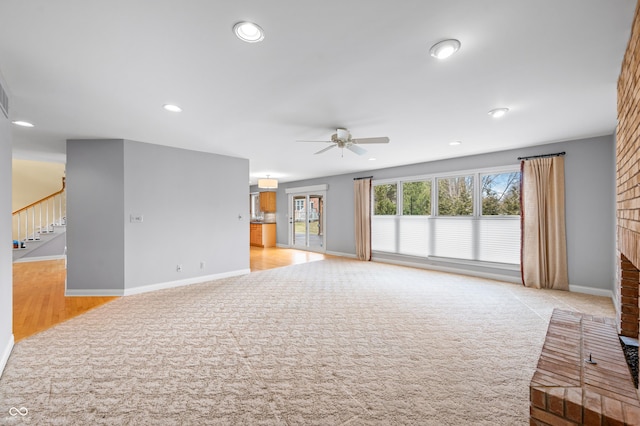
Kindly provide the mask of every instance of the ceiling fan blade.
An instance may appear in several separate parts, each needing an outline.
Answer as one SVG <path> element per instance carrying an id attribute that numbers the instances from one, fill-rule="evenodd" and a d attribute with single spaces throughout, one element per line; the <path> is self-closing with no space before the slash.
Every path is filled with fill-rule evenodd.
<path id="1" fill-rule="evenodd" d="M 323 153 L 337 146 L 334 144 L 330 146 L 319 151 L 313 154 L 315 155 Z"/>
<path id="2" fill-rule="evenodd" d="M 367 153 L 368 152 L 364 149 L 356 145 L 347 145 L 346 148 L 355 153 L 359 155 L 363 155 Z"/>
<path id="3" fill-rule="evenodd" d="M 374 144 L 389 143 L 389 138 L 387 137 L 378 137 L 374 138 L 360 138 L 351 140 L 355 143 L 360 144 Z"/>
<path id="4" fill-rule="evenodd" d="M 334 141 L 330 141 L 322 140 L 323 141 L 317 140 L 296 140 L 296 142 L 311 143 L 330 143 Z"/>

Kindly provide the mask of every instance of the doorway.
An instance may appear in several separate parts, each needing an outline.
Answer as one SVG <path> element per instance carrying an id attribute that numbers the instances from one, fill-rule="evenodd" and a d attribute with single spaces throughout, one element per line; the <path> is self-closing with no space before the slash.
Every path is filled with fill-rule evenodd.
<path id="1" fill-rule="evenodd" d="M 326 185 L 322 185 L 321 188 L 294 188 L 288 190 L 288 211 L 289 243 L 290 247 L 298 249 L 320 252 L 326 252 L 326 234 L 325 230 L 326 216 Z"/>

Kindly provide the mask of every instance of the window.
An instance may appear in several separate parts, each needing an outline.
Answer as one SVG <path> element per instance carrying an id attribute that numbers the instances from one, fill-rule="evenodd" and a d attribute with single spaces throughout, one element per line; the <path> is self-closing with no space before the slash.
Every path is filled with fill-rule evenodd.
<path id="1" fill-rule="evenodd" d="M 520 172 L 512 172 L 508 173 L 488 174 L 481 176 L 482 182 L 482 216 L 491 216 L 520 215 Z"/>
<path id="2" fill-rule="evenodd" d="M 252 221 L 260 219 L 259 218 L 261 213 L 259 199 L 259 193 L 251 193 L 250 196 L 250 216 Z"/>
<path id="3" fill-rule="evenodd" d="M 402 186 L 403 196 L 403 203 L 402 214 L 408 216 L 418 215 L 427 216 L 431 214 L 431 180 L 426 181 L 403 182 Z"/>
<path id="4" fill-rule="evenodd" d="M 520 176 L 519 166 L 507 168 L 461 172 L 457 175 L 408 177 L 373 185 L 374 204 L 372 222 L 372 251 L 434 260 L 439 258 L 498 264 L 518 265 L 520 261 Z"/>
<path id="5" fill-rule="evenodd" d="M 374 186 L 374 215 L 397 215 L 397 184 L 383 184 Z"/>
<path id="6" fill-rule="evenodd" d="M 438 178 L 438 216 L 469 216 L 473 215 L 473 175 L 447 178 Z"/>
<path id="7" fill-rule="evenodd" d="M 305 200 L 303 199 L 296 199 L 295 202 L 295 210 L 298 211 L 303 211 L 304 209 L 304 204 Z"/>

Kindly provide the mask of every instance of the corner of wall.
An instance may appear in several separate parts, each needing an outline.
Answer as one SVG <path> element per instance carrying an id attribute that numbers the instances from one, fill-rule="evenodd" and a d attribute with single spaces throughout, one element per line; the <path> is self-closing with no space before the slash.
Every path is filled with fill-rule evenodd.
<path id="1" fill-rule="evenodd" d="M 0 377 L 1 377 L 10 355 L 14 346 L 14 336 L 15 335 L 11 334 L 8 341 L 4 345 L 0 346 L 3 347 L 0 357 Z"/>

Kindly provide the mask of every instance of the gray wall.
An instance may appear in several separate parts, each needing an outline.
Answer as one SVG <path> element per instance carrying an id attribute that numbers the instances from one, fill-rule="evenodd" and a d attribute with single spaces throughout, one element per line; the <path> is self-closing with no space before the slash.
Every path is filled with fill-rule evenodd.
<path id="1" fill-rule="evenodd" d="M 13 343 L 12 322 L 13 311 L 12 298 L 13 293 L 12 280 L 12 249 L 9 243 L 12 239 L 12 227 L 11 223 L 12 201 L 12 145 L 10 125 L 4 114 L 0 112 L 0 239 L 0 285 L 0 376 L 10 352 Z M 6 88 L 1 78 L 0 83 Z"/>
<path id="2" fill-rule="evenodd" d="M 248 187 L 248 160 L 124 140 L 69 140 L 67 144 L 67 187 L 68 221 L 67 238 L 68 256 L 67 289 L 72 294 L 123 294 L 129 290 L 171 283 L 232 273 L 249 269 Z M 142 222 L 131 222 L 131 216 L 142 216 Z M 182 272 L 177 271 L 177 264 L 182 264 Z"/>
<path id="3" fill-rule="evenodd" d="M 68 140 L 67 145 L 67 163 L 66 167 L 67 201 L 67 290 L 113 290 L 113 294 L 120 294 L 124 289 L 124 192 L 124 166 L 123 162 L 124 140 Z"/>
<path id="4" fill-rule="evenodd" d="M 353 177 L 372 176 L 376 179 L 395 178 L 443 172 L 448 172 L 520 164 L 516 157 L 566 151 L 565 166 L 567 245 L 570 285 L 609 290 L 613 289 L 615 270 L 615 194 L 612 188 L 615 177 L 614 159 L 615 153 L 615 141 L 613 135 L 542 145 L 526 148 L 377 170 L 280 184 L 278 190 L 277 240 L 279 245 L 288 245 L 286 212 L 287 202 L 286 189 L 294 187 L 328 184 L 326 211 L 326 224 L 327 251 L 355 255 L 353 212 Z M 490 273 L 501 273 L 511 277 L 517 276 L 518 272 L 490 271 Z M 473 270 L 480 270 L 483 268 L 467 268 Z"/>
<path id="5" fill-rule="evenodd" d="M 126 141 L 125 148 L 125 269 L 125 285 L 126 289 L 157 283 L 201 276 L 220 274 L 249 268 L 249 239 L 248 188 L 249 164 L 248 160 L 142 143 Z M 130 222 L 129 215 L 143 215 L 143 223 Z M 182 272 L 177 272 L 177 264 L 182 264 Z"/>

